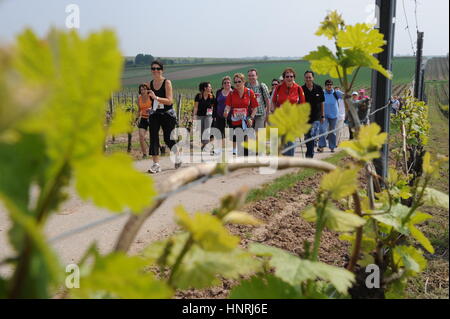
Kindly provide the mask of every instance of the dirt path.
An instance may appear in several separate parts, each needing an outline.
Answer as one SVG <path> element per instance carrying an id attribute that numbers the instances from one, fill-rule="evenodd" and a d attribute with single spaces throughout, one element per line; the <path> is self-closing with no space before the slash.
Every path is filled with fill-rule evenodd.
<path id="1" fill-rule="evenodd" d="M 137 253 L 150 242 L 160 239 L 172 233 L 177 227 L 174 221 L 173 208 L 181 203 L 189 212 L 202 211 L 208 211 L 218 206 L 221 197 L 243 186 L 254 188 L 271 181 L 282 175 L 290 173 L 298 169 L 283 170 L 270 175 L 261 175 L 257 169 L 247 169 L 231 173 L 227 176 L 213 179 L 170 197 L 144 224 L 131 248 L 131 254 Z M 97 242 L 100 252 L 105 253 L 111 251 L 123 226 L 128 218 L 126 214 L 118 219 L 52 243 L 63 265 L 77 262 L 85 251 L 93 242 Z M 71 190 L 69 199 L 57 213 L 52 215 L 46 224 L 45 231 L 47 238 L 51 239 L 72 229 L 77 228 L 112 215 L 111 213 L 82 200 Z M 5 210 L 0 205 L 0 260 L 12 254 L 7 238 L 7 232 L 10 226 Z M 156 184 L 161 183 L 166 177 L 174 172 L 173 166 L 168 157 L 162 159 L 161 164 L 163 172 L 155 176 Z M 146 172 L 151 163 L 148 159 L 134 162 L 139 171 Z M 315 159 L 322 159 L 331 155 L 328 150 L 321 154 L 316 154 Z M 0 267 L 0 273 L 9 273 L 8 269 Z M 298 147 L 296 156 L 302 156 Z"/>

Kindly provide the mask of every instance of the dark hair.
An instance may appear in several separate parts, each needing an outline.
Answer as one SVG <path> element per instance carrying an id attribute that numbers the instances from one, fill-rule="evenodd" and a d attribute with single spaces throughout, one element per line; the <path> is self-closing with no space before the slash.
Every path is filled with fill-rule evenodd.
<path id="1" fill-rule="evenodd" d="M 141 88 L 143 87 L 147 89 L 148 91 L 149 89 L 149 88 L 147 84 L 140 84 L 138 89 L 138 93 L 141 94 Z"/>
<path id="2" fill-rule="evenodd" d="M 271 82 L 273 83 L 275 81 L 279 84 L 280 83 L 278 79 L 274 78 L 274 80 L 273 78 Z"/>
<path id="3" fill-rule="evenodd" d="M 333 81 L 331 79 L 327 79 L 325 82 L 325 85 L 329 84 L 333 84 Z"/>
<path id="4" fill-rule="evenodd" d="M 152 60 L 151 66 L 155 65 L 155 64 L 159 66 L 159 68 L 160 66 L 162 70 L 164 69 L 163 64 L 162 62 L 158 60 L 154 60 L 153 62 Z"/>
<path id="5" fill-rule="evenodd" d="M 283 71 L 282 76 L 284 78 L 286 74 L 286 73 L 290 72 L 288 73 L 293 73 L 294 78 L 296 77 L 296 73 L 293 68 L 289 68 L 289 67 L 287 68 Z"/>
<path id="6" fill-rule="evenodd" d="M 199 85 L 199 90 L 200 92 L 204 92 L 204 91 L 210 84 L 210 82 L 201 82 Z"/>
<path id="7" fill-rule="evenodd" d="M 254 71 L 256 74 L 257 75 L 258 74 L 256 69 L 254 68 L 250 69 L 247 71 L 247 74 L 250 72 Z"/>
<path id="8" fill-rule="evenodd" d="M 308 73 L 311 73 L 313 77 L 315 77 L 314 72 L 310 70 L 306 70 L 308 71 L 305 71 L 304 76 Z"/>

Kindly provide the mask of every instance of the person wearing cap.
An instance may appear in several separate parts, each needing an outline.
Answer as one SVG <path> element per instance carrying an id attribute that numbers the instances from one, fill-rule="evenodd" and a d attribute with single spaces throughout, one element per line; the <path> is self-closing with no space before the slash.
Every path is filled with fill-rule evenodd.
<path id="1" fill-rule="evenodd" d="M 370 99 L 369 97 L 364 95 L 365 91 L 364 90 L 360 90 L 358 95 L 358 92 L 353 92 L 352 95 L 352 101 L 351 99 L 352 105 L 349 107 L 353 107 L 357 110 L 358 118 L 360 122 L 361 125 L 367 125 L 368 123 L 368 116 L 370 107 L 369 106 Z M 352 129 L 355 125 L 353 122 L 352 117 L 347 114 L 347 116 L 349 127 L 349 139 L 353 139 L 353 133 Z"/>
<path id="2" fill-rule="evenodd" d="M 323 122 L 320 127 L 320 134 L 324 134 L 328 131 L 332 131 L 336 128 L 337 120 L 339 113 L 339 108 L 338 101 L 343 98 L 343 93 L 339 91 L 335 91 L 333 88 L 333 82 L 330 78 L 325 81 L 324 99 L 325 97 L 324 105 L 324 109 L 325 117 Z M 322 136 L 319 139 L 319 143 L 317 151 L 322 153 L 327 144 L 328 139 L 328 147 L 332 153 L 336 147 L 336 132 L 331 132 L 326 136 L 328 137 Z"/>
<path id="3" fill-rule="evenodd" d="M 361 125 L 367 125 L 368 123 L 368 116 L 370 108 L 369 101 L 370 100 L 369 96 L 365 95 L 366 92 L 365 89 L 361 89 L 357 92 L 359 92 L 358 100 L 363 102 L 357 104 L 359 105 L 357 106 L 358 112 L 358 116 L 361 123 Z"/>

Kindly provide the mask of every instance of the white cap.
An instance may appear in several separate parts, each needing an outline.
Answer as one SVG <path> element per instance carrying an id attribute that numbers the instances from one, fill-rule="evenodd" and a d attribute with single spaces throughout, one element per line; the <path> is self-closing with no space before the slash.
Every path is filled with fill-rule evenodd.
<path id="1" fill-rule="evenodd" d="M 351 95 L 357 95 L 359 94 L 355 91 L 351 93 L 353 94 Z"/>

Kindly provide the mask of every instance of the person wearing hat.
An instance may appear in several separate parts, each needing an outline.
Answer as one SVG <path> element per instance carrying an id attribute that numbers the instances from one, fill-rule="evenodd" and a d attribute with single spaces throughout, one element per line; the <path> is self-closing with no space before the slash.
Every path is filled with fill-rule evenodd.
<path id="1" fill-rule="evenodd" d="M 335 91 L 333 88 L 333 82 L 330 78 L 325 81 L 324 100 L 324 120 L 321 124 L 319 133 L 323 134 L 328 131 L 332 131 L 335 130 L 339 114 L 339 100 L 343 98 L 343 93 L 339 91 Z M 337 137 L 335 132 L 329 132 L 326 137 L 322 135 L 319 139 L 319 144 L 317 150 L 318 152 L 322 152 L 326 146 L 328 141 L 328 147 L 332 153 L 337 146 L 336 143 L 336 137 Z"/>
<path id="2" fill-rule="evenodd" d="M 358 100 L 360 100 L 364 99 L 369 98 L 369 97 L 365 95 L 365 89 L 361 89 L 357 92 L 359 92 Z"/>
<path id="3" fill-rule="evenodd" d="M 358 100 L 362 102 L 357 104 L 359 105 L 357 107 L 358 111 L 358 116 L 361 123 L 361 125 L 367 125 L 368 123 L 368 116 L 370 108 L 369 101 L 370 100 L 369 96 L 365 95 L 365 89 L 360 89 L 359 92 Z"/>

